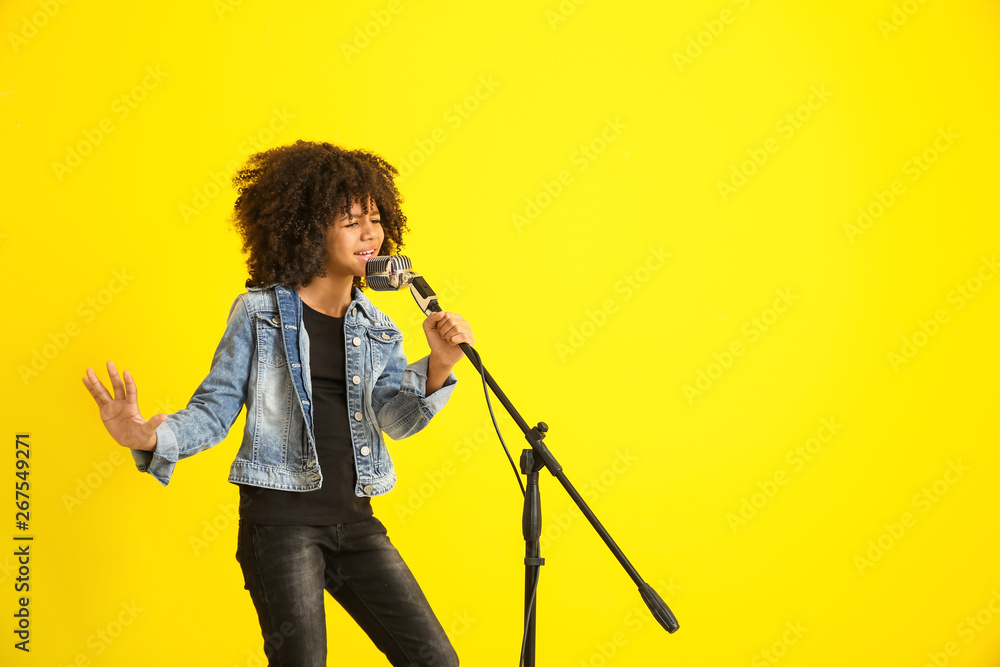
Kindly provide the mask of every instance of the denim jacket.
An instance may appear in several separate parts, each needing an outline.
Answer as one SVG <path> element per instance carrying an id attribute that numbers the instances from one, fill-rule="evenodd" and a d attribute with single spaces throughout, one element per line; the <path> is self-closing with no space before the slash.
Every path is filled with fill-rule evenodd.
<path id="1" fill-rule="evenodd" d="M 167 485 L 177 461 L 214 446 L 225 438 L 245 403 L 246 421 L 242 442 L 229 474 L 229 482 L 282 490 L 305 491 L 319 489 L 323 479 L 316 455 L 309 362 L 309 338 L 303 325 L 301 300 L 296 291 L 278 284 L 241 293 L 230 308 L 226 331 L 215 352 L 209 373 L 198 387 L 185 409 L 172 414 L 156 428 L 157 442 L 155 452 L 132 450 L 137 467 Z M 397 479 L 381 431 L 399 440 L 420 431 L 449 399 L 457 379 L 451 374 L 441 389 L 425 397 L 429 356 L 407 365 L 399 329 L 356 288 L 344 319 L 347 381 L 347 403 L 357 476 L 355 495 L 371 497 L 389 492 Z"/>

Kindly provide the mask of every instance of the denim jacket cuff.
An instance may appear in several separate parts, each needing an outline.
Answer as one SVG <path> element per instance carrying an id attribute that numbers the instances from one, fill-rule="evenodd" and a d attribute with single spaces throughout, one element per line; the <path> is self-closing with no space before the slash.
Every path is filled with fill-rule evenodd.
<path id="1" fill-rule="evenodd" d="M 431 413 L 435 414 L 442 409 L 449 399 L 458 380 L 452 371 L 441 388 L 428 396 L 426 392 L 426 387 L 429 359 L 428 355 L 408 365 L 403 375 L 400 390 L 412 393 L 423 399 L 426 406 L 431 409 Z"/>
<path id="2" fill-rule="evenodd" d="M 131 450 L 138 470 L 142 472 L 150 472 L 164 487 L 168 484 L 178 457 L 178 449 L 176 436 L 165 422 L 156 428 L 157 443 L 154 451 Z"/>

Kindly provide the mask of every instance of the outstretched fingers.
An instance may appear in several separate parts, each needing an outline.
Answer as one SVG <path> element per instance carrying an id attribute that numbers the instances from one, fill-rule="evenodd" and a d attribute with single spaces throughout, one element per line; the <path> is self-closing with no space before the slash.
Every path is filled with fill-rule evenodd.
<path id="1" fill-rule="evenodd" d="M 99 407 L 112 400 L 110 394 L 104 386 L 98 379 L 92 368 L 87 368 L 87 377 L 82 378 L 83 382 Z"/>
<path id="2" fill-rule="evenodd" d="M 113 362 L 109 360 L 107 363 L 107 368 L 111 384 L 114 391 L 114 396 L 116 400 L 122 400 L 126 398 L 126 394 L 125 387 L 120 376 L 118 374 L 115 366 Z"/>
<path id="3" fill-rule="evenodd" d="M 132 377 L 129 371 L 125 369 L 124 374 L 124 384 L 128 403 L 137 404 L 137 390 Z"/>

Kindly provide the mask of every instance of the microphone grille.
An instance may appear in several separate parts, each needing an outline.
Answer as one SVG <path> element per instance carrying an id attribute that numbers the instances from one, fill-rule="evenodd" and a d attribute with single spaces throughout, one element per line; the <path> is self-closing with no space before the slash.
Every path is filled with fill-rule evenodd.
<path id="1" fill-rule="evenodd" d="M 396 255 L 376 256 L 366 261 L 366 284 L 376 291 L 394 291 L 400 289 L 403 285 L 398 277 L 413 268 L 409 257 Z"/>

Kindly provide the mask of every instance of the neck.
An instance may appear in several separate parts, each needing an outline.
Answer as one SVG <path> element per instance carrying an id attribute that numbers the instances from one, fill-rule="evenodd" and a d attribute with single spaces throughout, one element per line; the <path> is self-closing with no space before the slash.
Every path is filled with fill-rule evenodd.
<path id="1" fill-rule="evenodd" d="M 352 299 L 353 276 L 329 276 L 323 277 L 314 277 L 307 286 L 297 286 L 296 290 L 302 300 L 311 308 L 325 314 L 335 317 L 343 317 Z"/>

